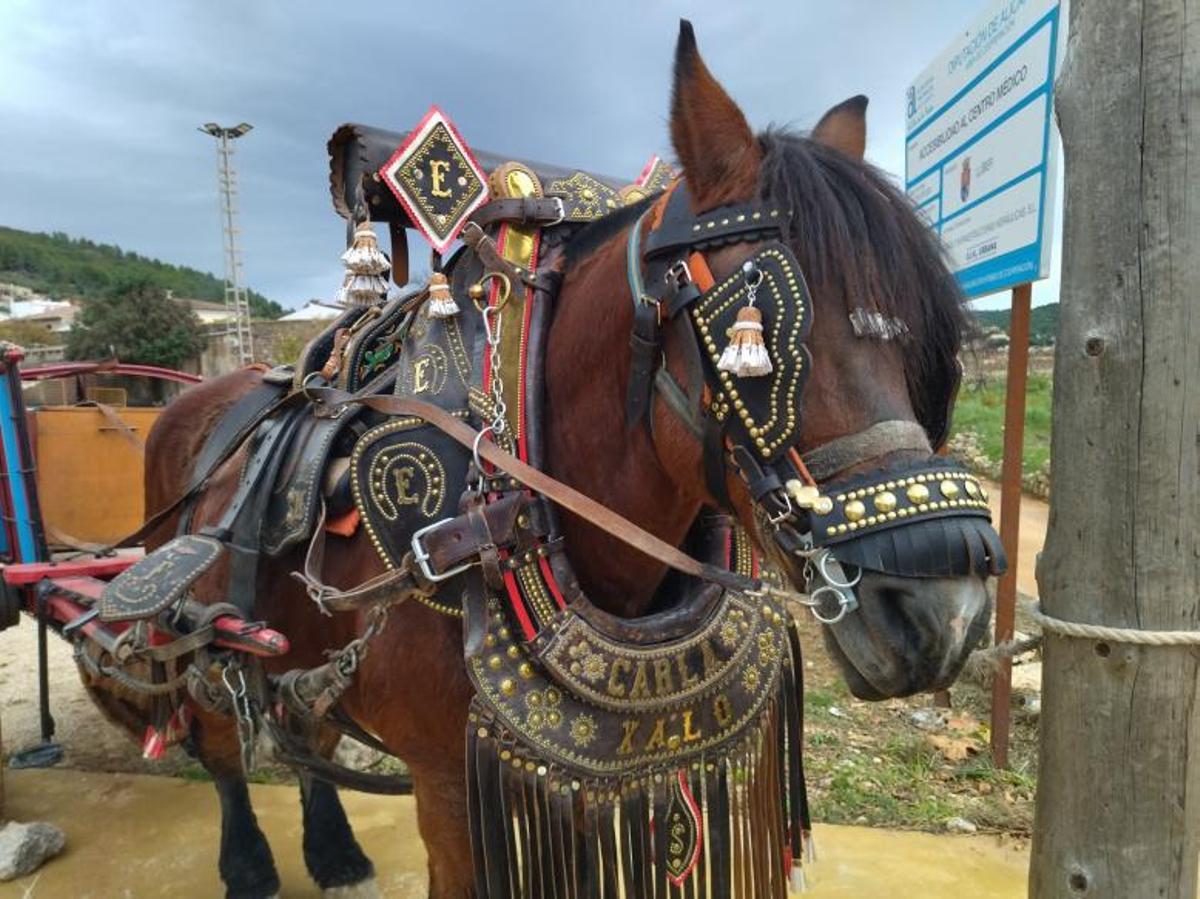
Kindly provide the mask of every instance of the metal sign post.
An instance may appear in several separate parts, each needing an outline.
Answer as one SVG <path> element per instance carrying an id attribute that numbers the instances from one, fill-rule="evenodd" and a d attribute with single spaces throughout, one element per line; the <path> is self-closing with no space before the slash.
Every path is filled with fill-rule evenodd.
<path id="1" fill-rule="evenodd" d="M 1012 308 L 1007 379 L 1000 531 L 1010 567 L 997 588 L 995 642 L 1012 639 L 1015 613 L 1026 382 L 1032 281 L 1049 276 L 1058 144 L 1053 123 L 1053 88 L 1062 50 L 1060 0 L 1000 0 L 990 6 L 917 77 L 906 92 L 906 189 L 920 214 L 941 239 L 965 295 L 973 298 L 1012 288 Z M 1012 663 L 1005 659 L 993 683 L 992 749 L 995 765 L 1007 766 Z"/>

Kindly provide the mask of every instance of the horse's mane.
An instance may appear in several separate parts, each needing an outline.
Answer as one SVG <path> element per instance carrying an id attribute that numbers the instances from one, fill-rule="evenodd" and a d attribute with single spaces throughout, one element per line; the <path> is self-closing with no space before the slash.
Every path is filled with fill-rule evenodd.
<path id="1" fill-rule="evenodd" d="M 877 168 L 784 129 L 772 128 L 758 137 L 763 151 L 760 179 L 760 197 L 792 211 L 787 238 L 815 295 L 838 291 L 845 299 L 848 313 L 859 307 L 901 320 L 909 329 L 904 357 L 910 397 L 919 420 L 936 439 L 942 429 L 950 397 L 957 380 L 957 355 L 969 322 L 957 282 L 946 266 L 939 241 L 917 216 L 908 198 Z M 652 199 L 619 210 L 580 230 L 568 243 L 565 252 L 567 267 L 582 260 L 632 225 Z"/>
<path id="2" fill-rule="evenodd" d="M 761 197 L 793 211 L 787 237 L 816 296 L 830 290 L 842 292 L 849 312 L 858 307 L 901 320 L 909 330 L 904 359 L 910 397 L 917 417 L 935 439 L 939 435 L 958 376 L 957 355 L 969 323 L 958 284 L 945 262 L 940 241 L 917 216 L 909 199 L 877 168 L 817 142 L 779 129 L 771 129 L 759 137 L 764 153 L 760 177 Z"/>

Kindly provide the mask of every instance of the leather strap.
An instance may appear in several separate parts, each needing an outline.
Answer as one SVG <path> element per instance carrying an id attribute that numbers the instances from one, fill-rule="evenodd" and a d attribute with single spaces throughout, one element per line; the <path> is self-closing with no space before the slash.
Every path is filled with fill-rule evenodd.
<path id="1" fill-rule="evenodd" d="M 753 203 L 722 206 L 697 216 L 692 213 L 692 201 L 684 183 L 669 196 L 660 225 L 646 236 L 644 257 L 650 259 L 672 253 L 687 252 L 710 246 L 736 242 L 750 242 L 781 233 L 791 216 L 789 210 L 767 204 Z"/>
<path id="2" fill-rule="evenodd" d="M 636 301 L 634 309 L 633 324 L 630 336 L 631 361 L 626 401 L 626 427 L 631 429 L 640 425 L 648 414 L 654 370 L 658 363 L 661 352 L 661 341 L 657 306 L 643 301 Z"/>
<path id="3" fill-rule="evenodd" d="M 511 455 L 489 441 L 478 440 L 478 432 L 444 410 L 425 402 L 397 396 L 354 396 L 328 388 L 314 388 L 308 391 L 313 400 L 336 408 L 355 403 L 386 415 L 415 417 L 424 420 L 470 450 L 477 446 L 480 457 L 524 484 L 648 557 L 681 572 L 736 590 L 745 591 L 759 590 L 761 582 L 698 561 L 592 499 Z"/>
<path id="4" fill-rule="evenodd" d="M 917 422 L 904 420 L 887 420 L 875 424 L 861 431 L 832 440 L 805 453 L 803 459 L 813 478 L 820 482 L 826 481 L 850 467 L 891 453 L 908 450 L 931 454 L 930 441 L 923 426 Z"/>
<path id="5" fill-rule="evenodd" d="M 520 197 L 494 200 L 479 208 L 468 219 L 483 228 L 497 222 L 508 222 L 518 225 L 536 224 L 541 225 L 551 225 L 564 219 L 564 206 L 561 198 Z"/>
<path id="6" fill-rule="evenodd" d="M 501 254 L 495 242 L 487 236 L 479 225 L 469 221 L 460 234 L 461 240 L 477 254 L 485 272 L 499 272 L 504 274 L 510 279 L 512 290 L 520 281 L 531 287 L 550 291 L 555 283 L 553 278 L 547 277 L 547 273 L 534 271 L 517 266 Z"/>

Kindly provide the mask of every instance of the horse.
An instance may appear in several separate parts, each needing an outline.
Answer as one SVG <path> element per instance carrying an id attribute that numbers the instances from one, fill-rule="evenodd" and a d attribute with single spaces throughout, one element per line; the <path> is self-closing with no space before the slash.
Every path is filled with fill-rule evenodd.
<path id="1" fill-rule="evenodd" d="M 779 128 L 755 135 L 739 107 L 709 71 L 686 22 L 676 43 L 669 130 L 695 214 L 731 203 L 766 200 L 793 212 L 786 239 L 807 277 L 815 313 L 810 337 L 811 371 L 793 412 L 803 411 L 798 456 L 888 421 L 919 423 L 935 447 L 943 438 L 958 376 L 956 357 L 969 319 L 938 244 L 886 176 L 864 162 L 867 98 L 856 96 L 828 110 L 807 137 Z M 807 579 L 802 558 L 782 551 L 763 526 L 745 480 L 727 463 L 715 490 L 701 443 L 665 402 L 652 403 L 649 426 L 625 427 L 625 402 L 630 380 L 633 306 L 625 274 L 629 229 L 643 227 L 643 205 L 614 212 L 571 235 L 545 353 L 545 471 L 672 545 L 680 545 L 702 507 L 720 507 L 739 522 L 791 583 L 802 589 Z M 426 604 L 409 601 L 394 608 L 340 703 L 345 715 L 407 762 L 412 778 L 419 828 L 428 856 L 429 895 L 438 899 L 475 896 L 465 771 L 464 732 L 473 689 L 464 668 L 462 624 Z M 984 574 L 908 577 L 865 569 L 852 589 L 859 610 L 824 628 L 824 639 L 854 695 L 873 701 L 941 688 L 952 682 L 988 625 L 991 609 Z M 281 889 L 272 854 L 251 809 L 234 720 L 194 707 L 190 747 L 211 775 L 221 802 L 220 874 L 230 899 L 269 897 Z M 164 508 L 181 493 L 207 436 L 227 409 L 262 382 L 263 371 L 251 367 L 190 388 L 166 409 L 146 441 L 146 508 Z M 583 589 L 608 613 L 635 620 L 653 610 L 667 568 L 578 516 L 563 514 L 565 546 Z M 289 635 L 292 650 L 284 660 L 268 661 L 268 670 L 321 665 L 326 650 L 349 642 L 364 626 L 359 614 L 322 615 L 289 574 L 303 566 L 296 552 L 259 567 L 254 613 Z M 375 869 L 358 844 L 334 787 L 318 777 L 300 776 L 306 868 L 327 896 L 373 895 Z M 324 563 L 324 580 L 345 589 L 384 569 L 361 527 L 348 537 L 330 536 Z M 89 678 L 89 688 L 103 709 L 138 733 L 146 724 L 145 707 L 108 679 Z M 193 528 L 217 520 L 237 483 L 236 459 L 217 471 L 194 509 Z M 706 262 L 717 280 L 738 269 L 746 244 L 711 250 Z M 914 449 L 885 450 L 859 458 L 841 474 L 929 455 Z M 226 572 L 220 564 L 193 586 L 196 598 L 214 602 L 225 595 Z M 668 371 L 679 372 L 683 349 L 670 331 L 661 349 Z M 890 332 L 863 333 L 863 322 L 903 322 L 904 339 L 883 339 Z M 322 753 L 331 753 L 339 735 L 324 729 L 313 738 Z M 175 532 L 170 519 L 147 544 L 152 549 Z"/>

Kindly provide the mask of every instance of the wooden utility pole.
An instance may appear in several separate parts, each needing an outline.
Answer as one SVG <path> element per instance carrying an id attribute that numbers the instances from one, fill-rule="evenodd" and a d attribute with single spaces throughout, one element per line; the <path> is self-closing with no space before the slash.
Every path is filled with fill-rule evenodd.
<path id="1" fill-rule="evenodd" d="M 1067 60 L 1058 86 L 1057 107 L 1065 148 L 1066 204 L 1062 306 L 1055 370 L 1052 507 L 1047 545 L 1039 566 L 1039 588 L 1045 611 L 1058 619 L 1133 629 L 1192 632 L 1200 629 L 1200 7 L 1182 0 L 1075 0 L 1071 5 Z M 1035 897 L 1195 899 L 1200 844 L 1200 649 L 1081 639 L 1046 634 L 1040 766 L 1030 892 Z"/>

